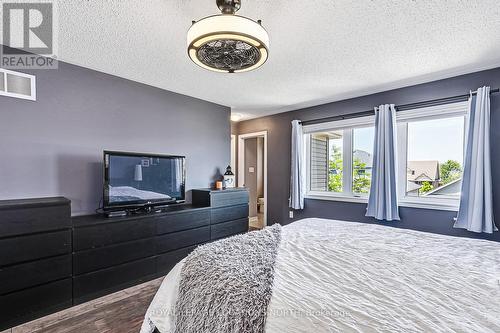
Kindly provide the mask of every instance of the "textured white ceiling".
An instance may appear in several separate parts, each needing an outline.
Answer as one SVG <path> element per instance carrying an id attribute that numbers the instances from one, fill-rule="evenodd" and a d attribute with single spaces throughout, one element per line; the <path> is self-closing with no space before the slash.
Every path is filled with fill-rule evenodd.
<path id="1" fill-rule="evenodd" d="M 498 0 L 308 0 L 243 0 L 239 14 L 255 19 L 261 19 L 271 38 L 270 57 L 264 67 L 252 72 L 229 75 L 209 72 L 198 67 L 189 60 L 186 53 L 186 33 L 192 21 L 219 12 L 213 0 L 59 0 L 59 56 L 62 60 L 151 85 L 228 106 L 249 118 L 280 112 L 452 76 L 484 69 L 500 66 L 500 5 Z"/>

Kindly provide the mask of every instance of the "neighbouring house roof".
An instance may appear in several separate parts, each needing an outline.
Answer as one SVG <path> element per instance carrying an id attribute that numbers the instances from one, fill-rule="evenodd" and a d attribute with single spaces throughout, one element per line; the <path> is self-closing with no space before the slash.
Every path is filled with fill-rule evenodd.
<path id="1" fill-rule="evenodd" d="M 432 196 L 441 195 L 460 195 L 461 189 L 461 178 L 458 179 L 453 181 L 449 183 L 439 187 L 424 194 L 425 196 L 434 195 Z"/>
<path id="2" fill-rule="evenodd" d="M 439 161 L 408 161 L 407 166 L 407 181 L 436 181 L 440 179 L 439 165 Z"/>
<path id="3" fill-rule="evenodd" d="M 417 191 L 423 186 L 410 181 L 407 181 L 407 184 L 406 191 L 409 192 Z"/>

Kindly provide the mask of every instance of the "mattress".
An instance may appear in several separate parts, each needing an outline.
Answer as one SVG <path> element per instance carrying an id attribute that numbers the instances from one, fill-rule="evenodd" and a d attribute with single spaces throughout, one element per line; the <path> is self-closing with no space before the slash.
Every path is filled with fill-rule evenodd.
<path id="1" fill-rule="evenodd" d="M 289 332 L 463 332 L 500 332 L 500 244 L 496 242 L 432 234 L 378 225 L 312 218 L 295 222 L 282 228 L 282 234 L 275 266 L 272 296 L 267 311 L 265 333 Z M 141 333 L 151 333 L 156 327 L 161 333 L 174 332 L 175 322 L 174 313 L 180 275 L 184 262 L 183 260 L 167 275 L 148 309 Z"/>

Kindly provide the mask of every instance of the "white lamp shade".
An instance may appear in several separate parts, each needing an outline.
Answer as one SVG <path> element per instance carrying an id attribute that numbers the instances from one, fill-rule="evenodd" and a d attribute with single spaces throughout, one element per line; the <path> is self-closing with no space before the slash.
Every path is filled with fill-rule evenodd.
<path id="1" fill-rule="evenodd" d="M 222 14 L 204 18 L 192 25 L 189 30 L 187 36 L 188 53 L 190 58 L 198 65 L 207 69 L 220 72 L 229 72 L 229 70 L 219 69 L 209 66 L 200 60 L 197 53 L 200 48 L 206 44 L 218 40 L 231 40 L 240 41 L 252 46 L 258 50 L 260 56 L 257 62 L 249 67 L 234 70 L 234 72 L 241 72 L 251 70 L 261 66 L 268 59 L 269 41 L 269 37 L 267 31 L 258 23 L 248 18 L 236 15 L 228 14 Z"/>
<path id="2" fill-rule="evenodd" d="M 269 37 L 267 31 L 258 23 L 248 18 L 236 15 L 221 14 L 221 15 L 210 16 L 200 20 L 192 25 L 189 30 L 187 36 L 187 41 L 188 47 L 193 44 L 202 37 L 212 34 L 218 34 L 222 33 L 242 35 L 246 35 L 259 44 L 253 44 L 256 46 L 262 45 L 268 49 L 269 47 Z"/>

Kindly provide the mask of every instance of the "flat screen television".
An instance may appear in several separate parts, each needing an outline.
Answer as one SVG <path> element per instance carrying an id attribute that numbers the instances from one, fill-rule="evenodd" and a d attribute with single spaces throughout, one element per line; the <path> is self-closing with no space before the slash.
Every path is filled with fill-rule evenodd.
<path id="1" fill-rule="evenodd" d="M 104 178 L 103 209 L 106 211 L 138 207 L 171 204 L 185 201 L 185 156 L 176 156 L 153 154 L 110 151 L 104 151 Z"/>

